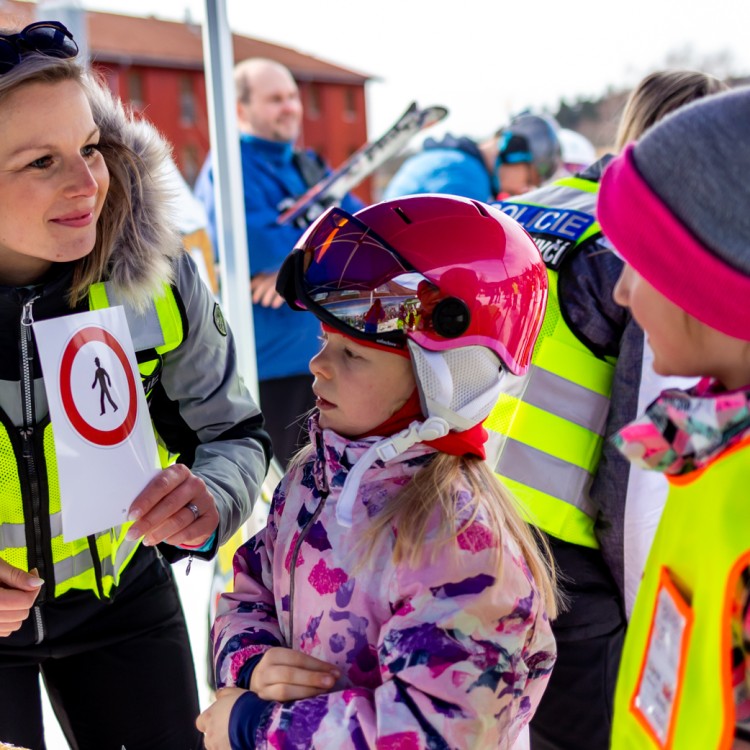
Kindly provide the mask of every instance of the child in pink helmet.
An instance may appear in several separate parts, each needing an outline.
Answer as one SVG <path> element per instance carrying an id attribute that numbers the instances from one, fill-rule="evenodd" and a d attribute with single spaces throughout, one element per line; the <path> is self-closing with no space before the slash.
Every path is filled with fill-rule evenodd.
<path id="1" fill-rule="evenodd" d="M 666 474 L 671 489 L 648 559 L 628 629 L 617 682 L 612 741 L 614 750 L 666 747 L 677 749 L 749 747 L 750 735 L 750 531 L 750 304 L 750 218 L 747 210 L 750 128 L 750 93 L 747 89 L 709 97 L 682 109 L 662 121 L 610 164 L 603 178 L 598 203 L 599 222 L 626 264 L 615 290 L 615 301 L 628 307 L 646 333 L 654 353 L 654 369 L 661 375 L 704 376 L 691 390 L 668 389 L 647 408 L 645 416 L 620 430 L 614 442 L 633 463 Z"/>
<path id="2" fill-rule="evenodd" d="M 235 554 L 235 593 L 224 595 L 212 633 L 219 698 L 198 720 L 209 748 L 437 748 L 510 748 L 535 711 L 554 662 L 555 648 L 548 619 L 555 614 L 555 595 L 548 562 L 509 497 L 484 462 L 484 420 L 495 403 L 503 371 L 525 372 L 547 303 L 546 271 L 534 244 L 518 223 L 480 202 L 445 196 L 414 196 L 378 204 L 351 215 L 335 207 L 314 222 L 282 268 L 277 289 L 293 308 L 310 310 L 323 322 L 323 347 L 310 363 L 318 405 L 310 420 L 310 445 L 295 459 L 275 493 L 267 527 Z M 378 299 L 383 310 L 375 327 L 367 313 Z"/>

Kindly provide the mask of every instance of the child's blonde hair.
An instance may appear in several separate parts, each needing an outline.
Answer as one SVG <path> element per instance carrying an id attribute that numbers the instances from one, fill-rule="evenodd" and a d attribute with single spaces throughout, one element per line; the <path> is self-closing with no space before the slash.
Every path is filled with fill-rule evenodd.
<path id="1" fill-rule="evenodd" d="M 458 456 L 438 452 L 430 463 L 417 472 L 403 489 L 389 500 L 380 511 L 371 518 L 371 525 L 361 541 L 360 547 L 363 551 L 362 565 L 366 564 L 380 538 L 396 527 L 393 559 L 415 567 L 426 558 L 424 545 L 436 511 L 439 515 L 439 526 L 436 537 L 430 539 L 430 552 L 426 557 L 432 557 L 456 541 L 463 530 L 469 526 L 480 512 L 485 516 L 500 549 L 507 536 L 516 543 L 531 573 L 550 619 L 556 617 L 559 602 L 554 564 L 546 539 L 521 518 L 515 499 L 488 467 L 485 461 L 475 456 Z M 309 444 L 292 459 L 290 469 L 301 465 L 313 456 L 313 448 Z M 470 505 L 459 505 L 455 490 L 463 486 L 470 491 Z M 502 553 L 497 553 L 497 577 L 502 575 Z"/>
<path id="2" fill-rule="evenodd" d="M 554 566 L 546 540 L 520 517 L 516 500 L 489 468 L 485 461 L 475 456 L 460 456 L 438 453 L 430 463 L 417 473 L 401 492 L 394 496 L 372 520 L 372 526 L 364 540 L 373 544 L 376 537 L 394 527 L 398 529 L 393 552 L 394 560 L 415 566 L 424 558 L 424 544 L 436 511 L 440 512 L 438 536 L 430 542 L 432 556 L 446 545 L 454 544 L 459 536 L 474 520 L 479 512 L 485 517 L 500 549 L 507 537 L 516 543 L 530 570 L 550 618 L 554 618 L 557 612 L 556 577 Z M 459 506 L 456 488 L 466 486 L 470 494 L 470 506 Z M 502 573 L 502 554 L 498 553 L 498 576 Z"/>

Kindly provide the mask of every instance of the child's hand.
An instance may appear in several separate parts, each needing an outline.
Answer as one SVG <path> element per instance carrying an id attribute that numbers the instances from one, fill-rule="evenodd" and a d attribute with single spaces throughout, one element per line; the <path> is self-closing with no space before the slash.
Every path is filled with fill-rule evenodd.
<path id="1" fill-rule="evenodd" d="M 330 664 L 295 650 L 281 647 L 276 647 L 268 650 L 252 672 L 250 689 L 263 699 L 282 702 L 312 697 L 328 692 L 334 685 L 341 672 Z"/>
<path id="2" fill-rule="evenodd" d="M 218 691 L 216 695 L 216 701 L 208 708 L 200 714 L 196 721 L 196 727 L 203 733 L 206 750 L 231 750 L 229 735 L 229 721 L 231 711 L 236 701 L 248 691 L 238 688 L 225 688 Z"/>

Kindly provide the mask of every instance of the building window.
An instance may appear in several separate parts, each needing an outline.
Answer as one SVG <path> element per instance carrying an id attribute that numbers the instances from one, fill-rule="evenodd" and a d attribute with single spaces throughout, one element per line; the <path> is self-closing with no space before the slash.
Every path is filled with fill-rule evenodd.
<path id="1" fill-rule="evenodd" d="M 353 121 L 357 119 L 357 109 L 355 92 L 353 88 L 346 88 L 344 91 L 344 115 L 346 120 Z"/>
<path id="2" fill-rule="evenodd" d="M 141 112 L 144 108 L 145 104 L 143 76 L 141 71 L 131 69 L 127 75 L 127 81 L 129 101 L 131 107 L 134 112 Z"/>
<path id="3" fill-rule="evenodd" d="M 187 75 L 182 75 L 179 80 L 180 121 L 185 126 L 191 126 L 195 124 L 196 118 L 196 106 L 192 78 Z"/>
<path id="4" fill-rule="evenodd" d="M 321 113 L 321 104 L 320 89 L 318 85 L 314 83 L 311 83 L 308 88 L 307 115 L 310 119 L 318 119 Z"/>

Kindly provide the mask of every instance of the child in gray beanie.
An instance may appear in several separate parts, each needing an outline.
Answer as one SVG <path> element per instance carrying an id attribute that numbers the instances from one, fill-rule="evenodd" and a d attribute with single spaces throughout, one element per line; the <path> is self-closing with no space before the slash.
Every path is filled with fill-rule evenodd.
<path id="1" fill-rule="evenodd" d="M 654 353 L 654 370 L 663 375 L 704 376 L 691 391 L 665 390 L 640 419 L 619 431 L 612 440 L 633 463 L 666 473 L 671 489 L 639 590 L 624 647 L 616 691 L 612 750 L 655 747 L 679 749 L 740 747 L 750 737 L 750 496 L 750 243 L 750 89 L 705 98 L 670 115 L 612 162 L 602 179 L 597 215 L 604 231 L 626 263 L 615 290 L 615 301 L 628 307 L 646 333 Z"/>

